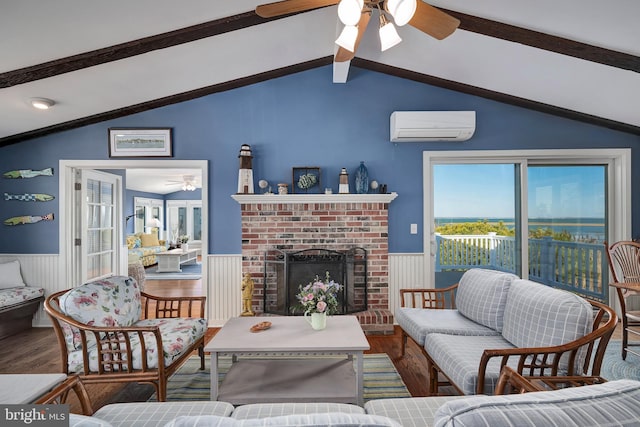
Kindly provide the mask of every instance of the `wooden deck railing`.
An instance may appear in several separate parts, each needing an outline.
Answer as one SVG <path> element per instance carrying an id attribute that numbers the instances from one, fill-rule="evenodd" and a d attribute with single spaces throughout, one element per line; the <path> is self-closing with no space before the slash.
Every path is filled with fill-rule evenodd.
<path id="1" fill-rule="evenodd" d="M 608 302 L 608 286 L 605 286 L 607 269 L 605 249 L 603 244 L 571 242 L 553 240 L 550 236 L 542 239 L 528 239 L 529 259 L 529 279 L 555 287 L 571 291 L 602 302 Z M 475 267 L 481 267 L 515 273 L 517 262 L 515 237 L 492 235 L 436 235 L 436 272 L 447 271 L 464 270 Z"/>

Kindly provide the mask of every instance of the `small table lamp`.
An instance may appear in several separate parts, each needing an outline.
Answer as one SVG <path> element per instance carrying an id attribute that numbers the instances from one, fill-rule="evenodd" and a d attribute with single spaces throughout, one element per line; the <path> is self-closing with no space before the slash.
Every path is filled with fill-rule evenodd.
<path id="1" fill-rule="evenodd" d="M 158 237 L 159 239 L 159 228 L 162 227 L 162 222 L 157 218 L 151 218 L 147 221 L 146 226 L 150 228 L 151 228 L 151 233 L 155 233 Z"/>

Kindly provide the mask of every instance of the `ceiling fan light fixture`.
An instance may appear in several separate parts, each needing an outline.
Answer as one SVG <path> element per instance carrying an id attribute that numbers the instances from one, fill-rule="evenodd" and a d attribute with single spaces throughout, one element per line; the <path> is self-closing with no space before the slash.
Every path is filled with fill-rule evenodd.
<path id="1" fill-rule="evenodd" d="M 385 8 L 392 16 L 396 25 L 401 26 L 406 25 L 412 18 L 415 13 L 417 6 L 417 0 L 387 0 L 385 3 Z"/>
<path id="2" fill-rule="evenodd" d="M 183 181 L 182 190 L 185 191 L 195 191 L 196 187 L 195 176 L 191 175 L 186 175 L 183 177 Z"/>
<path id="3" fill-rule="evenodd" d="M 381 51 L 385 51 L 390 48 L 400 43 L 402 40 L 398 34 L 393 23 L 389 22 L 381 12 L 380 17 L 380 23 L 379 34 L 381 45 Z"/>
<path id="4" fill-rule="evenodd" d="M 346 25 L 338 38 L 335 43 L 345 49 L 351 52 L 355 52 L 355 44 L 357 39 L 358 33 L 358 29 L 356 26 Z"/>
<path id="5" fill-rule="evenodd" d="M 338 16 L 342 23 L 348 26 L 356 26 L 359 22 L 364 4 L 364 0 L 341 0 L 338 6 Z"/>

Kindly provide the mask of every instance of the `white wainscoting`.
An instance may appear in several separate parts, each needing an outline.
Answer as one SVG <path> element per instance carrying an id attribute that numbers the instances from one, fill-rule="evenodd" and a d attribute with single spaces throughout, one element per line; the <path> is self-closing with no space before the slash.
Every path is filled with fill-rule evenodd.
<path id="1" fill-rule="evenodd" d="M 420 253 L 390 253 L 388 257 L 389 271 L 389 309 L 395 314 L 396 309 L 400 306 L 399 289 L 404 288 L 421 288 L 430 287 L 429 282 L 426 278 L 426 272 L 424 254 Z"/>
<path id="2" fill-rule="evenodd" d="M 45 297 L 57 291 L 71 287 L 60 283 L 59 274 L 59 254 L 22 254 L 18 255 L 2 254 L 0 257 L 0 263 L 9 262 L 15 260 L 20 262 L 23 279 L 27 285 L 41 287 L 45 289 Z M 51 323 L 41 304 L 40 308 L 34 316 L 33 326 L 51 326 Z"/>
<path id="3" fill-rule="evenodd" d="M 207 298 L 208 312 L 208 320 L 209 326 L 222 326 L 228 319 L 239 315 L 242 308 L 241 294 L 242 272 L 242 255 L 207 255 L 207 270 L 208 294 Z"/>
<path id="4" fill-rule="evenodd" d="M 208 272 L 207 277 L 208 299 L 208 317 L 210 326 L 222 326 L 229 318 L 240 315 L 241 309 L 242 255 L 208 255 L 206 259 Z M 47 296 L 54 292 L 72 287 L 71 284 L 61 283 L 60 277 L 59 254 L 40 254 L 20 255 L 2 254 L 0 258 L 0 263 L 15 260 L 20 260 L 22 274 L 26 284 L 43 287 Z M 428 286 L 425 278 L 424 255 L 420 253 L 400 254 L 389 254 L 389 307 L 394 313 L 399 304 L 399 288 L 418 288 Z M 34 317 L 34 326 L 51 326 L 50 321 L 41 307 Z"/>

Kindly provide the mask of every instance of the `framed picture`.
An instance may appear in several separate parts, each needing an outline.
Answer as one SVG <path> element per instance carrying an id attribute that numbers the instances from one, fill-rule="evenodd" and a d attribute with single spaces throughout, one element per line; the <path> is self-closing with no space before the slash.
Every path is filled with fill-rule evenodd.
<path id="1" fill-rule="evenodd" d="M 109 128 L 109 157 L 172 157 L 172 128 Z"/>
<path id="2" fill-rule="evenodd" d="M 321 193 L 320 172 L 320 167 L 292 167 L 292 193 L 302 193 L 317 194 Z"/>

